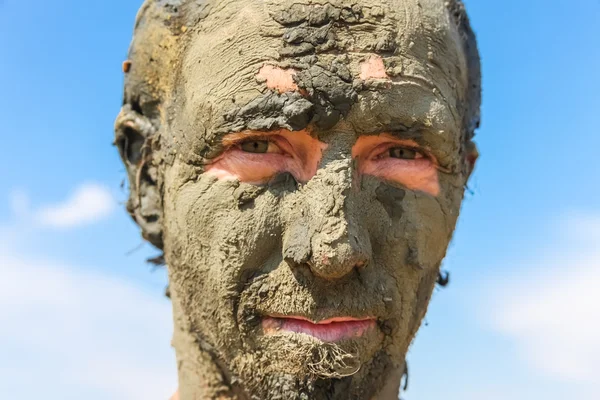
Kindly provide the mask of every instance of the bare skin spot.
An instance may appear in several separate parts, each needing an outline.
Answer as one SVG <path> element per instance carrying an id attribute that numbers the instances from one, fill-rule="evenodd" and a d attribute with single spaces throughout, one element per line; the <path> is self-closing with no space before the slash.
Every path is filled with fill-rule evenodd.
<path id="1" fill-rule="evenodd" d="M 299 89 L 292 77 L 296 74 L 296 71 L 292 69 L 284 69 L 270 65 L 264 65 L 260 70 L 257 76 L 261 81 L 265 81 L 268 88 L 277 90 L 280 93 L 295 91 Z"/>
<path id="2" fill-rule="evenodd" d="M 361 64 L 361 68 L 360 79 L 364 80 L 373 79 L 390 79 L 385 70 L 385 67 L 383 63 L 383 59 L 379 56 L 373 55 L 366 61 Z"/>

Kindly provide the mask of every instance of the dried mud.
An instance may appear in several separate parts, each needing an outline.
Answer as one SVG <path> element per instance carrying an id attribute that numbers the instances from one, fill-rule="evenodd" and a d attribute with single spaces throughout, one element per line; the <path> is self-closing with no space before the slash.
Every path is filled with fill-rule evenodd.
<path id="1" fill-rule="evenodd" d="M 175 327 L 173 343 L 177 354 L 181 399 L 397 399 L 407 351 L 423 318 L 457 220 L 470 166 L 466 152 L 479 121 L 479 62 L 472 34 L 460 3 L 439 0 L 303 1 L 181 1 L 146 1 L 138 18 L 125 87 L 124 108 L 117 122 L 117 143 L 128 169 L 131 195 L 128 208 L 150 241 L 164 250 L 168 266 Z M 221 138 L 229 132 L 280 129 L 295 131 L 307 128 L 327 146 L 316 175 L 303 185 L 288 174 L 280 174 L 264 186 L 219 179 L 203 174 L 203 166 L 222 151 Z M 431 151 L 440 163 L 440 195 L 436 197 L 370 177 L 355 178 L 351 149 L 358 136 L 391 132 L 413 140 Z M 326 344 L 305 335 L 263 335 L 260 325 L 261 316 L 271 313 L 305 316 L 317 320 L 338 316 L 377 317 L 377 329 L 362 338 Z M 256 76 L 264 65 L 297 71 L 292 77 L 299 91 L 279 93 Z M 375 54 L 383 59 L 385 76 L 361 80 L 361 65 Z"/>

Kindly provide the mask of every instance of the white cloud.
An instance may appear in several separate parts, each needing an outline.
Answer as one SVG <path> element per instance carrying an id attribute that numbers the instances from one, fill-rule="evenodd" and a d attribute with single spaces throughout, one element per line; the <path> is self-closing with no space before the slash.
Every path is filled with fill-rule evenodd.
<path id="1" fill-rule="evenodd" d="M 147 293 L 133 283 L 96 272 L 88 272 L 83 268 L 75 268 L 42 260 L 27 260 L 0 248 L 0 375 L 0 391 L 2 398 L 19 399 L 43 399 L 130 400 L 168 399 L 176 387 L 176 366 L 170 346 L 172 326 L 169 302 L 159 293 Z"/>
<path id="2" fill-rule="evenodd" d="M 518 276 L 514 274 L 491 292 L 495 303 L 492 309 L 493 327 L 514 340 L 520 353 L 535 371 L 565 382 L 574 384 L 588 393 L 577 399 L 595 399 L 600 388 L 600 380 L 597 375 L 600 370 L 600 250 L 600 218 L 596 215 L 573 214 L 566 225 L 560 227 L 559 231 L 564 236 L 535 260 L 519 264 L 521 268 L 510 268 L 511 271 L 520 271 Z"/>
<path id="3" fill-rule="evenodd" d="M 95 222 L 110 215 L 115 208 L 116 203 L 109 190 L 101 185 L 93 183 L 80 185 L 72 194 L 71 196 L 62 203 L 43 207 L 35 213 L 35 219 L 43 225 L 56 228 L 71 228 Z"/>
<path id="4" fill-rule="evenodd" d="M 18 189 L 12 191 L 9 195 L 9 200 L 10 208 L 13 214 L 17 217 L 22 217 L 26 216 L 29 212 L 30 208 L 30 200 L 27 194 L 24 190 Z"/>

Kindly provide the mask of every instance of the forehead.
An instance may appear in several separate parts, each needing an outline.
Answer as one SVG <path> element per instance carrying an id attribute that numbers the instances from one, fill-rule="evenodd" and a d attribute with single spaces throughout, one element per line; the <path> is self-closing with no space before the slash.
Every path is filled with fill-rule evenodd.
<path id="1" fill-rule="evenodd" d="M 261 67 L 268 64 L 290 69 L 299 74 L 308 74 L 311 84 L 323 77 L 335 77 L 344 89 L 324 87 L 326 102 L 337 96 L 352 103 L 347 116 L 350 121 L 389 120 L 393 117 L 410 120 L 433 118 L 432 124 L 446 125 L 451 119 L 457 121 L 467 83 L 466 64 L 457 31 L 446 10 L 443 0 L 374 0 L 349 3 L 341 0 L 282 0 L 250 1 L 234 0 L 217 2 L 210 5 L 208 14 L 187 34 L 179 88 L 185 95 L 185 107 L 189 115 L 203 119 L 204 125 L 218 126 L 231 110 L 250 103 L 267 92 L 266 85 L 257 78 Z M 388 82 L 372 82 L 371 86 L 360 85 L 361 66 L 374 55 L 382 58 Z"/>

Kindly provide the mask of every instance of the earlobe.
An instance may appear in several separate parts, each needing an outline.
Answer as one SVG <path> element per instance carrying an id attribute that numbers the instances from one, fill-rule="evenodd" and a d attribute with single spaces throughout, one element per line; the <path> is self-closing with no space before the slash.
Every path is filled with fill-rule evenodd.
<path id="1" fill-rule="evenodd" d="M 152 163 L 152 142 L 156 130 L 150 120 L 137 111 L 130 105 L 126 104 L 118 115 L 115 125 L 115 144 L 119 151 L 121 158 L 127 169 L 129 184 L 129 197 L 126 208 L 134 220 L 141 228 L 143 238 L 162 250 L 163 245 L 162 234 L 162 197 L 160 193 L 158 182 L 158 168 Z"/>
<path id="2" fill-rule="evenodd" d="M 469 179 L 472 173 L 475 168 L 476 163 L 479 157 L 479 152 L 476 144 L 472 140 L 468 140 L 465 147 L 465 159 L 467 171 L 467 180 Z"/>

